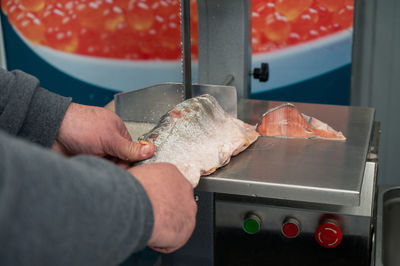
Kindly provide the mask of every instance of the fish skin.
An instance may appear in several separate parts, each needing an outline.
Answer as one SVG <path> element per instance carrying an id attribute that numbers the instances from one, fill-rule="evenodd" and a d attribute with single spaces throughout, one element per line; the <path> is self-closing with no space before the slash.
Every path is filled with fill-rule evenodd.
<path id="1" fill-rule="evenodd" d="M 260 121 L 257 126 L 257 131 L 263 136 L 283 137 L 292 138 L 314 138 L 334 140 L 346 140 L 345 136 L 341 132 L 334 129 L 327 124 L 313 117 L 308 116 L 299 112 L 299 110 L 292 104 L 286 103 L 271 109 L 264 113 Z"/>
<path id="2" fill-rule="evenodd" d="M 218 103 L 215 98 L 210 95 L 206 94 L 193 98 L 189 99 L 177 105 L 160 119 L 158 125 L 142 137 L 142 140 L 153 143 L 156 149 L 155 154 L 150 158 L 140 163 L 168 162 L 174 164 L 189 181 L 193 187 L 197 186 L 201 175 L 208 175 L 214 172 L 218 168 L 223 166 L 229 163 L 231 157 L 239 153 L 256 141 L 259 136 L 255 129 L 255 127 L 233 117 L 224 111 Z"/>

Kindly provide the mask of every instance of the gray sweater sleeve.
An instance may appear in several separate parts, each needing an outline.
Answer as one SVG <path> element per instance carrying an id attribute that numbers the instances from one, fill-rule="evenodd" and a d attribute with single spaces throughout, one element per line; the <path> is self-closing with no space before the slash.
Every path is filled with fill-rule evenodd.
<path id="1" fill-rule="evenodd" d="M 51 147 L 62 120 L 71 100 L 70 98 L 66 98 L 48 91 L 39 86 L 39 81 L 34 77 L 18 70 L 9 72 L 0 67 L 0 129 L 4 130 L 10 134 L 22 137 L 46 147 Z"/>
<path id="2" fill-rule="evenodd" d="M 90 156 L 79 156 L 67 158 L 31 143 L 11 136 L 0 129 L 0 265 L 83 265 L 88 266 L 115 265 L 121 262 L 133 252 L 144 248 L 151 235 L 154 221 L 151 204 L 147 195 L 140 183 L 128 173 L 103 159 Z"/>

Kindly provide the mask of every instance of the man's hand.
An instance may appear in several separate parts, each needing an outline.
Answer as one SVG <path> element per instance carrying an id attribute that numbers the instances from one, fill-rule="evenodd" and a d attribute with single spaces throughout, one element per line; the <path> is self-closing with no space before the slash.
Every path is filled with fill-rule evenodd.
<path id="1" fill-rule="evenodd" d="M 85 154 L 89 154 L 104 157 L 122 165 L 127 166 L 128 162 L 139 161 L 151 157 L 154 152 L 154 147 L 152 144 L 142 145 L 132 141 L 130 136 L 122 120 L 114 113 L 103 108 L 83 105 L 71 103 L 67 110 L 66 114 L 59 130 L 52 148 L 66 155 Z"/>
<path id="2" fill-rule="evenodd" d="M 154 163 L 141 165 L 131 168 L 128 171 L 135 176 L 145 189 L 150 199 L 152 205 L 154 216 L 154 222 L 153 233 L 147 245 L 158 252 L 169 253 L 181 248 L 188 240 L 194 230 L 197 208 L 194 198 L 192 186 L 174 165 L 167 163 Z"/>

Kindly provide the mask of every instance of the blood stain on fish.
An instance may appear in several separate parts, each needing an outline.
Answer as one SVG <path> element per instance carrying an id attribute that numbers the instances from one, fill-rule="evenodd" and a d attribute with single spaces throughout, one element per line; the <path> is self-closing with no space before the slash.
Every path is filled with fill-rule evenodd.
<path id="1" fill-rule="evenodd" d="M 173 109 L 169 112 L 171 117 L 174 118 L 179 118 L 183 116 L 183 113 L 182 115 L 181 111 L 174 109 Z"/>

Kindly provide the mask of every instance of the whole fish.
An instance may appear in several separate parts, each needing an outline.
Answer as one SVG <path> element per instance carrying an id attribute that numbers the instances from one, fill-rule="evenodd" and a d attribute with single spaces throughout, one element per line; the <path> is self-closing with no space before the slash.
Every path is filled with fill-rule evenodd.
<path id="1" fill-rule="evenodd" d="M 155 144 L 156 150 L 152 158 L 143 161 L 140 163 L 167 162 L 174 164 L 190 182 L 194 188 L 198 183 L 201 175 L 207 175 L 213 173 L 216 169 L 225 165 L 229 162 L 231 157 L 239 153 L 245 149 L 256 140 L 259 136 L 255 129 L 255 127 L 233 117 L 224 111 L 218 103 L 215 98 L 210 95 L 206 94 L 193 98 L 189 99 L 177 105 L 160 119 L 159 123 L 149 132 L 140 139 Z"/>
<path id="2" fill-rule="evenodd" d="M 257 131 L 263 136 L 270 136 L 294 138 L 314 138 L 338 140 L 346 140 L 345 136 L 341 132 L 334 129 L 327 124 L 313 117 L 308 116 L 299 112 L 299 111 L 293 104 L 287 103 L 271 109 L 266 112 L 257 126 Z"/>

